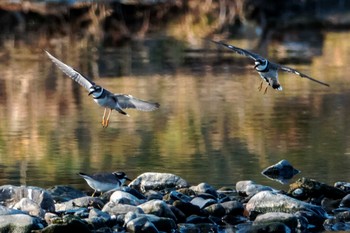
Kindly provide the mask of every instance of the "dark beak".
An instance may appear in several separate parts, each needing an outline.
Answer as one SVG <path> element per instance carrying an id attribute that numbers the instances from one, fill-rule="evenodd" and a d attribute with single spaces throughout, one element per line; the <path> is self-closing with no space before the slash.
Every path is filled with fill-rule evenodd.
<path id="1" fill-rule="evenodd" d="M 89 96 L 96 91 L 94 90 L 90 91 L 88 94 Z"/>
<path id="2" fill-rule="evenodd" d="M 254 67 L 254 69 L 257 69 L 255 68 L 261 64 L 255 64 Z"/>
<path id="3" fill-rule="evenodd" d="M 131 181 L 133 180 L 129 179 L 126 175 L 124 178 L 129 181 Z"/>

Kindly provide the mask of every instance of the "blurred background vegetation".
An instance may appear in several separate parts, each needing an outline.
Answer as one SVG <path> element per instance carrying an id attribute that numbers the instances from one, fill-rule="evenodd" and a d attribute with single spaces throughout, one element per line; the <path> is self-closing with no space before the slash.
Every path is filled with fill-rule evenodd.
<path id="1" fill-rule="evenodd" d="M 350 2 L 345 0 L 295 0 L 285 1 L 263 0 L 120 0 L 98 1 L 54 0 L 47 1 L 1 0 L 0 5 L 0 24 L 1 46 L 7 40 L 18 41 L 22 39 L 25 43 L 35 44 L 44 47 L 50 40 L 67 36 L 72 40 L 85 40 L 106 46 L 120 46 L 122 42 L 130 40 L 137 40 L 150 36 L 170 36 L 176 39 L 187 41 L 192 44 L 198 44 L 200 39 L 217 35 L 221 37 L 232 38 L 247 36 L 258 35 L 260 39 L 259 45 L 268 39 L 279 39 L 285 30 L 305 28 L 321 29 L 348 29 L 350 24 Z"/>

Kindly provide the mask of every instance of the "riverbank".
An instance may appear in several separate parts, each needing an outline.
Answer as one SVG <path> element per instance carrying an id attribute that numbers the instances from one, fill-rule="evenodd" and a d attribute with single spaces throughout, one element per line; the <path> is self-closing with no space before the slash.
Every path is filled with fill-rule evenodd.
<path id="1" fill-rule="evenodd" d="M 281 38 L 281 33 L 292 30 L 305 29 L 344 29 L 348 30 L 350 25 L 350 7 L 348 2 L 339 0 L 335 1 L 328 0 L 316 1 L 290 1 L 286 2 L 238 0 L 234 1 L 229 0 L 215 1 L 187 1 L 183 0 L 145 1 L 108 1 L 97 4 L 92 1 L 52 1 L 48 2 L 36 1 L 17 2 L 13 1 L 1 1 L 0 6 L 0 39 L 23 38 L 30 43 L 45 43 L 45 39 L 60 38 L 69 35 L 72 40 L 79 40 L 83 38 L 103 45 L 114 46 L 130 40 L 139 40 L 153 34 L 165 35 L 177 39 L 194 43 L 202 38 L 218 35 L 223 38 L 238 37 L 250 37 L 255 34 L 262 41 Z"/>
<path id="2" fill-rule="evenodd" d="M 120 190 L 105 193 L 97 197 L 92 197 L 79 190 L 66 186 L 56 186 L 46 190 L 39 187 L 5 185 L 0 187 L 0 198 L 2 205 L 0 209 L 0 231 L 25 232 L 172 232 L 268 232 L 314 232 L 350 230 L 350 183 L 338 182 L 332 186 L 310 179 L 302 178 L 290 185 L 289 191 L 276 190 L 271 187 L 257 184 L 252 181 L 238 181 L 234 187 L 224 187 L 217 189 L 205 183 L 190 185 L 187 181 L 176 175 L 165 173 L 143 173 Z"/>

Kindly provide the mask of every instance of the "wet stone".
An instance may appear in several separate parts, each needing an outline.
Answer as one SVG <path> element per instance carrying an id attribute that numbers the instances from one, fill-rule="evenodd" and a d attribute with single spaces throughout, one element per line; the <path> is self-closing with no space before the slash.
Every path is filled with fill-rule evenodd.
<path id="1" fill-rule="evenodd" d="M 173 206 L 177 208 L 183 212 L 186 216 L 189 216 L 193 214 L 196 215 L 200 215 L 201 213 L 201 209 L 196 205 L 191 204 L 193 203 L 183 202 L 178 200 L 173 203 Z"/>
<path id="2" fill-rule="evenodd" d="M 179 232 L 182 233 L 190 233 L 207 232 L 218 232 L 218 226 L 214 225 L 216 224 L 208 223 L 197 224 L 187 223 L 180 223 L 182 224 L 178 224 Z M 228 232 L 230 232 L 229 230 Z"/>
<path id="3" fill-rule="evenodd" d="M 206 183 L 201 183 L 196 186 L 191 186 L 190 189 L 192 189 L 196 194 L 205 193 L 212 195 L 215 198 L 219 197 L 218 196 L 216 189 L 214 188 L 210 185 Z"/>
<path id="4" fill-rule="evenodd" d="M 204 209 L 209 215 L 217 217 L 222 217 L 226 214 L 224 213 L 226 212 L 224 207 L 220 204 L 213 204 L 209 206 Z"/>
<path id="5" fill-rule="evenodd" d="M 53 224 L 58 222 L 62 222 L 61 220 L 61 216 L 60 218 L 57 214 L 51 213 L 45 213 L 45 214 L 44 218 L 47 224 Z"/>
<path id="6" fill-rule="evenodd" d="M 329 198 L 323 198 L 321 202 L 321 206 L 325 211 L 330 213 L 331 212 L 339 206 L 341 202 L 341 200 L 337 199 L 338 200 L 334 200 Z"/>
<path id="7" fill-rule="evenodd" d="M 46 212 L 42 209 L 40 207 L 37 203 L 32 200 L 28 198 L 22 198 L 19 202 L 14 205 L 14 208 L 20 210 L 29 214 L 29 215 L 36 216 L 42 218 L 44 217 L 45 213 Z"/>
<path id="8" fill-rule="evenodd" d="M 159 217 L 151 214 L 139 214 L 130 212 L 125 215 L 125 224 L 127 224 L 135 219 L 140 218 L 145 218 L 150 222 L 160 231 L 170 232 L 176 229 L 176 224 L 174 220 L 170 218 Z"/>
<path id="9" fill-rule="evenodd" d="M 172 205 L 170 206 L 169 206 L 171 210 L 175 216 L 177 220 L 178 223 L 185 222 L 187 216 L 182 211 L 176 207 Z"/>
<path id="10" fill-rule="evenodd" d="M 142 209 L 136 206 L 124 204 L 120 204 L 112 202 L 108 202 L 103 208 L 102 211 L 105 212 L 106 212 L 111 215 L 124 215 L 129 212 L 132 211 L 130 212 L 144 213 Z"/>
<path id="11" fill-rule="evenodd" d="M 169 195 L 170 199 L 174 201 L 179 200 L 183 202 L 189 202 L 193 199 L 192 198 L 180 192 L 176 191 L 171 191 Z"/>
<path id="12" fill-rule="evenodd" d="M 338 188 L 322 183 L 312 179 L 308 179 L 304 177 L 291 184 L 288 193 L 289 194 L 293 195 L 293 192 L 297 189 L 301 189 L 303 194 L 304 199 L 308 198 L 312 198 L 325 197 L 333 199 L 339 199 L 343 198 L 346 194 L 346 192 Z"/>
<path id="13" fill-rule="evenodd" d="M 26 214 L 22 211 L 17 209 L 9 208 L 5 206 L 0 205 L 0 216 L 3 215 L 21 214 Z"/>
<path id="14" fill-rule="evenodd" d="M 24 214 L 13 214 L 9 215 L 4 215 L 0 216 L 0 232 L 9 232 L 11 228 L 11 232 L 23 232 L 28 233 L 32 231 L 33 230 L 38 230 L 43 228 L 45 223 L 40 219 L 36 217 L 34 217 Z"/>
<path id="15" fill-rule="evenodd" d="M 198 196 L 196 197 L 191 200 L 191 204 L 192 204 L 199 207 L 200 209 L 204 209 L 206 207 L 210 205 L 218 203 L 215 201 L 217 200 L 209 199 L 205 199 L 201 197 Z"/>
<path id="16" fill-rule="evenodd" d="M 147 217 L 142 216 L 131 220 L 126 224 L 126 228 L 128 232 L 135 233 L 156 233 L 160 232 L 158 230 L 153 223 L 148 220 Z"/>
<path id="17" fill-rule="evenodd" d="M 133 188 L 126 186 L 122 186 L 124 187 L 120 190 L 126 192 L 132 195 L 140 200 L 143 200 L 147 198 L 146 195 L 143 194 L 137 190 Z M 156 193 L 156 191 L 152 190 L 149 191 L 152 192 Z"/>
<path id="18" fill-rule="evenodd" d="M 347 194 L 340 202 L 339 207 L 345 207 L 350 208 L 350 194 Z"/>
<path id="19" fill-rule="evenodd" d="M 188 217 L 187 216 L 186 223 L 199 224 L 207 223 L 212 224 L 213 224 L 215 223 L 208 218 L 208 217 L 193 215 L 192 215 Z"/>
<path id="20" fill-rule="evenodd" d="M 56 202 L 65 202 L 74 199 L 86 196 L 87 195 L 83 192 L 79 190 L 73 188 L 69 186 L 57 185 L 47 190 L 55 201 Z"/>
<path id="21" fill-rule="evenodd" d="M 244 209 L 244 207 L 242 203 L 238 201 L 232 200 L 234 201 L 229 201 L 221 203 L 221 204 L 225 210 L 225 214 L 228 215 L 243 215 Z"/>
<path id="22" fill-rule="evenodd" d="M 273 165 L 268 167 L 262 171 L 262 174 L 268 178 L 274 180 L 283 184 L 286 184 L 292 178 L 297 174 L 301 172 L 300 171 L 296 169 L 286 160 L 281 160 L 281 161 Z"/>
<path id="23" fill-rule="evenodd" d="M 259 192 L 264 191 L 275 191 L 271 187 L 258 184 L 250 180 L 245 180 L 247 181 L 240 181 L 236 183 L 236 189 L 239 195 L 246 196 L 251 196 Z"/>
<path id="24" fill-rule="evenodd" d="M 323 225 L 326 231 L 350 231 L 350 222 L 345 222 L 337 218 L 332 218 L 325 220 L 325 221 Z"/>
<path id="25" fill-rule="evenodd" d="M 270 212 L 272 213 L 267 213 L 257 216 L 253 223 L 253 225 L 265 224 L 269 224 L 277 222 L 282 223 L 286 225 L 291 229 L 295 229 L 299 228 L 300 232 L 306 229 L 308 223 L 306 219 L 302 218 L 298 219 L 298 217 L 294 215 L 289 213 L 275 212 Z"/>
<path id="26" fill-rule="evenodd" d="M 174 189 L 187 187 L 189 186 L 187 182 L 187 181 L 176 175 L 169 173 L 160 173 L 148 172 L 142 174 L 132 181 L 128 186 L 136 189 L 139 190 L 144 193 L 148 190 L 160 190 L 168 188 L 174 188 Z"/>
<path id="27" fill-rule="evenodd" d="M 350 183 L 348 182 L 337 182 L 334 184 L 334 188 L 335 187 L 344 191 L 345 193 L 350 194 Z"/>
<path id="28" fill-rule="evenodd" d="M 4 186 L 0 186 L 0 202 L 4 205 L 9 207 L 12 206 L 18 202 L 23 198 L 28 198 L 30 199 L 39 205 L 43 210 L 47 211 L 52 212 L 55 210 L 54 201 L 50 194 L 45 190 L 41 188 L 32 186 L 20 186 L 6 185 L 2 185 Z"/>
<path id="29" fill-rule="evenodd" d="M 86 223 L 76 219 L 73 219 L 61 224 L 54 224 L 50 225 L 43 229 L 42 229 L 41 233 L 48 233 L 55 232 L 53 233 L 60 232 L 74 232 L 85 233 L 89 233 L 91 232 Z"/>
<path id="30" fill-rule="evenodd" d="M 55 204 L 56 211 L 65 211 L 74 209 L 78 209 L 82 207 L 92 207 L 101 209 L 104 205 L 104 204 L 100 198 L 86 196 L 84 197 L 73 199 L 72 200 L 61 203 Z"/>
<path id="31" fill-rule="evenodd" d="M 146 196 L 147 201 L 152 200 L 166 200 L 164 199 L 165 195 L 164 197 L 161 193 L 151 190 L 145 193 L 145 198 Z"/>
<path id="32" fill-rule="evenodd" d="M 233 226 L 237 225 L 241 223 L 247 222 L 247 218 L 242 216 L 226 215 L 222 217 L 222 221 L 227 224 L 229 225 L 233 225 Z"/>
<path id="33" fill-rule="evenodd" d="M 326 212 L 319 206 L 313 205 L 290 197 L 285 195 L 276 193 L 269 191 L 262 191 L 253 196 L 249 201 L 246 206 L 247 210 L 253 218 L 256 214 L 272 212 L 297 213 L 297 211 L 304 210 L 312 212 L 321 217 L 327 218 Z"/>
<path id="34" fill-rule="evenodd" d="M 268 233 L 277 233 L 275 232 L 284 233 L 289 233 L 293 231 L 286 225 L 282 223 L 274 222 L 275 223 L 270 223 L 252 224 L 245 224 L 240 226 L 239 228 L 239 232 L 259 233 L 261 232 Z"/>
<path id="35" fill-rule="evenodd" d="M 182 188 L 175 190 L 187 196 L 192 197 L 196 195 L 196 194 L 192 189 L 188 188 Z"/>
<path id="36" fill-rule="evenodd" d="M 133 195 L 127 192 L 122 191 L 118 190 L 114 192 L 113 193 L 110 197 L 110 201 L 117 203 L 132 205 L 134 205 L 136 206 L 142 203 L 142 201 Z"/>
<path id="37" fill-rule="evenodd" d="M 163 201 L 159 200 L 151 200 L 147 202 L 138 206 L 139 207 L 146 213 L 148 214 L 152 214 L 161 217 L 165 217 L 170 218 L 176 221 L 177 220 L 174 214 L 171 210 L 169 206 Z"/>
<path id="38" fill-rule="evenodd" d="M 111 217 L 108 213 L 95 208 L 94 208 L 89 211 L 89 213 L 88 218 L 90 219 L 97 218 L 101 218 L 105 220 L 105 221 L 109 221 L 111 218 Z"/>

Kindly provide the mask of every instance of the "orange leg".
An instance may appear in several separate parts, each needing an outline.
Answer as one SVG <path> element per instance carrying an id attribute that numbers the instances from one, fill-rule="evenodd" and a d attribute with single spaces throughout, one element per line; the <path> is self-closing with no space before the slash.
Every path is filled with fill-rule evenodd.
<path id="1" fill-rule="evenodd" d="M 260 92 L 262 89 L 263 81 L 262 80 L 259 86 L 258 89 Z"/>
<path id="2" fill-rule="evenodd" d="M 102 126 L 105 127 L 105 120 L 106 110 L 107 110 L 105 107 L 104 112 L 102 119 Z"/>
<path id="3" fill-rule="evenodd" d="M 270 85 L 267 85 L 265 89 L 264 94 L 268 93 L 267 92 L 268 86 Z"/>
<path id="4" fill-rule="evenodd" d="M 108 115 L 105 121 L 105 125 L 104 126 L 105 128 L 108 127 L 110 115 L 111 115 L 112 109 L 109 109 Z"/>

